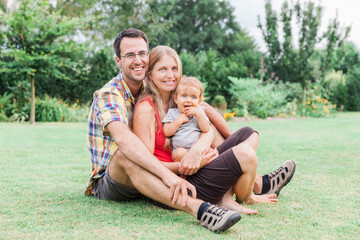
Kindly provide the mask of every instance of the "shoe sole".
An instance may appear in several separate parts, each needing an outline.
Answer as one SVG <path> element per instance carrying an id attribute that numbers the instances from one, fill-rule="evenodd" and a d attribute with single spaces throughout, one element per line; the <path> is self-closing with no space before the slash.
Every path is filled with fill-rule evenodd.
<path id="1" fill-rule="evenodd" d="M 220 228 L 214 231 L 215 233 L 219 233 L 225 231 L 231 227 L 239 221 L 241 220 L 241 215 L 239 214 L 233 214 L 233 215 L 229 217 L 224 225 Z"/>
<path id="2" fill-rule="evenodd" d="M 275 193 L 277 196 L 278 197 L 280 193 L 280 192 L 282 189 L 284 187 L 290 182 L 295 172 L 296 166 L 295 162 L 291 160 L 291 161 L 294 165 L 293 171 L 292 172 L 289 177 L 283 185 L 279 187 L 277 191 L 275 191 Z"/>

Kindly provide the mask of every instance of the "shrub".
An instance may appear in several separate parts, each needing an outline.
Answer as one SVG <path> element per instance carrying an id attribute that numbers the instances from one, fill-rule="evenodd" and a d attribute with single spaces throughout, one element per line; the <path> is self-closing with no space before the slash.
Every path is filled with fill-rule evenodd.
<path id="1" fill-rule="evenodd" d="M 360 111 L 360 68 L 356 68 L 355 71 L 347 75 L 347 86 L 346 84 L 347 90 L 347 100 L 345 106 L 345 110 L 354 111 Z"/>
<path id="2" fill-rule="evenodd" d="M 322 117 L 327 116 L 336 109 L 336 105 L 334 105 L 325 98 L 323 96 L 323 91 L 320 84 L 315 82 L 313 83 L 308 83 L 308 86 L 305 88 L 304 93 L 304 97 L 305 97 L 302 102 L 302 104 L 298 103 L 298 112 L 301 116 L 318 117 Z"/>
<path id="3" fill-rule="evenodd" d="M 70 104 L 60 99 L 52 98 L 46 95 L 44 99 L 37 99 L 36 104 L 36 121 L 59 122 L 83 122 L 87 121 L 88 114 L 89 108 L 88 104 L 81 106 L 78 99 L 74 104 Z"/>
<path id="4" fill-rule="evenodd" d="M 68 115 L 69 108 L 67 103 L 65 103 L 61 100 L 54 98 L 50 98 L 49 96 L 45 95 L 44 99 L 37 98 L 35 106 L 36 112 L 35 117 L 36 115 L 36 121 L 49 122 L 63 122 L 67 119 Z"/>
<path id="5" fill-rule="evenodd" d="M 277 110 L 285 106 L 286 102 L 286 98 L 287 94 L 283 91 L 276 90 L 276 84 L 270 83 L 264 84 L 261 80 L 257 79 L 240 79 L 229 77 L 229 78 L 233 83 L 233 87 L 231 88 L 231 92 L 234 97 L 236 107 L 244 110 L 249 112 L 250 114 L 258 116 L 262 118 L 266 118 L 268 116 L 273 116 L 277 115 Z"/>
<path id="6" fill-rule="evenodd" d="M 225 97 L 221 95 L 217 95 L 217 97 L 216 95 L 211 103 L 212 106 L 219 109 L 220 110 L 225 111 L 227 108 L 227 103 Z"/>

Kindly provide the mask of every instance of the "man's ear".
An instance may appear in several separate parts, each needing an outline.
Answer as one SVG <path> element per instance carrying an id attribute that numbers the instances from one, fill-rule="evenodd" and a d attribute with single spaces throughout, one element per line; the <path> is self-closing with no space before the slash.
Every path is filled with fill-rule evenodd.
<path id="1" fill-rule="evenodd" d="M 121 64 L 121 59 L 117 56 L 115 56 L 115 60 L 117 64 L 120 68 L 122 67 Z"/>

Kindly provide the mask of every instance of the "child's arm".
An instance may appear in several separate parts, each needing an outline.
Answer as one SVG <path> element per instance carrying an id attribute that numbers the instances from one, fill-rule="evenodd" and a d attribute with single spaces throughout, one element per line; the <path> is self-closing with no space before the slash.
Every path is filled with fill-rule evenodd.
<path id="1" fill-rule="evenodd" d="M 210 125 L 209 121 L 204 114 L 200 112 L 197 117 L 198 123 L 201 131 L 205 133 L 207 133 L 209 131 L 210 127 Z"/>
<path id="2" fill-rule="evenodd" d="M 206 133 L 208 132 L 210 128 L 210 124 L 208 119 L 203 112 L 203 111 L 198 108 L 194 107 L 190 107 L 185 110 L 186 117 L 192 115 L 196 117 L 201 131 L 204 133 Z"/>
<path id="3" fill-rule="evenodd" d="M 181 115 L 172 122 L 168 122 L 164 124 L 163 128 L 164 134 L 166 137 L 170 137 L 174 135 L 178 129 L 182 124 L 187 122 L 189 121 L 188 117 L 185 116 L 185 114 L 179 114 Z"/>

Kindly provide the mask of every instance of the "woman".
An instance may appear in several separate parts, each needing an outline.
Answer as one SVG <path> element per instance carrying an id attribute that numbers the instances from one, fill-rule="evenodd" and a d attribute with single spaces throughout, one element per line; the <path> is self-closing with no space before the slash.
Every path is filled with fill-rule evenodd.
<path id="1" fill-rule="evenodd" d="M 200 168 L 188 168 L 184 171 L 182 168 L 186 165 L 186 159 L 180 162 L 172 162 L 169 147 L 169 143 L 165 138 L 161 124 L 161 120 L 165 115 L 170 106 L 174 104 L 172 101 L 172 95 L 182 75 L 182 69 L 181 62 L 176 52 L 172 49 L 166 46 L 158 46 L 151 51 L 150 55 L 149 68 L 147 76 L 148 80 L 148 89 L 139 101 L 134 112 L 134 133 L 146 144 L 150 151 L 170 169 L 177 174 L 185 174 L 187 180 L 196 187 L 197 193 L 197 197 L 203 200 L 218 204 L 218 205 L 247 214 L 258 214 L 257 210 L 247 209 L 233 200 L 233 193 L 235 193 L 240 202 L 251 202 L 253 199 L 252 191 L 257 170 L 257 157 L 253 145 L 258 136 L 257 132 L 250 128 L 243 128 L 236 132 L 215 150 L 210 149 L 210 145 L 214 136 L 212 132 L 202 134 L 198 141 L 189 152 L 187 158 L 195 159 L 192 150 L 201 148 L 208 156 L 201 159 Z M 276 202 L 276 194 L 263 195 L 262 198 L 266 198 L 266 202 Z M 214 157 L 209 159 L 209 155 Z"/>

